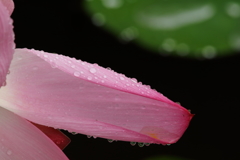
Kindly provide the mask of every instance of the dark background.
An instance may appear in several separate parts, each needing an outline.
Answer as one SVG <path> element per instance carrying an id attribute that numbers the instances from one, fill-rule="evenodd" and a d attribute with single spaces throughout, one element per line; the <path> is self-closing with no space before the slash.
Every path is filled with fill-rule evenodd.
<path id="1" fill-rule="evenodd" d="M 133 77 L 155 89 L 174 101 L 180 102 L 185 107 L 192 110 L 192 113 L 196 114 L 186 132 L 181 139 L 177 143 L 170 146 L 154 145 L 141 148 L 137 146 L 131 146 L 129 142 L 117 142 L 109 143 L 107 140 L 99 138 L 95 139 L 80 134 L 74 135 L 65 132 L 72 140 L 71 144 L 64 150 L 65 154 L 72 160 L 92 160 L 96 159 L 107 160 L 142 160 L 148 157 L 158 155 L 173 155 L 198 160 L 206 159 L 229 160 L 240 159 L 238 152 L 239 130 L 239 99 L 240 79 L 239 75 L 240 61 L 240 57 L 239 53 L 232 56 L 210 60 L 200 60 L 172 57 L 164 57 L 148 51 L 139 47 L 135 44 L 131 42 L 126 44 L 122 43 L 115 37 L 101 28 L 97 27 L 92 24 L 91 19 L 84 11 L 81 0 L 60 0 L 56 1 L 52 0 L 15 0 L 15 10 L 12 16 L 14 21 L 15 41 L 18 48 L 32 48 L 49 52 L 62 54 L 92 63 L 97 63 L 102 66 L 110 68 L 129 77 Z"/>

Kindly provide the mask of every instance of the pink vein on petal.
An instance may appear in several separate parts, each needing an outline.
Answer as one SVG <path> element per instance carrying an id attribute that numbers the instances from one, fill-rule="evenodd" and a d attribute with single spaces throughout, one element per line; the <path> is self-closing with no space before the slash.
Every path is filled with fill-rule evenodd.
<path id="1" fill-rule="evenodd" d="M 95 64 L 92 64 L 64 56 L 40 51 L 21 49 L 17 49 L 12 63 L 10 69 L 10 73 L 7 78 L 7 85 L 0 90 L 0 105 L 18 114 L 31 121 L 44 125 L 84 134 L 116 140 L 145 142 L 148 143 L 162 143 L 164 144 L 176 142 L 182 135 L 188 126 L 192 116 L 186 109 L 168 99 L 156 91 L 148 87 L 136 82 L 136 80 L 128 78 L 123 75 L 101 67 Z"/>

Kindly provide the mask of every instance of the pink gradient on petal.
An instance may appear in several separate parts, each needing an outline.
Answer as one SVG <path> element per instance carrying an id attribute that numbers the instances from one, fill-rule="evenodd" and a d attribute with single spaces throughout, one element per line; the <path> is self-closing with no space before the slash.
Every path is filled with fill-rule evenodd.
<path id="1" fill-rule="evenodd" d="M 24 119 L 13 113 L 1 107 L 0 108 L 0 159 L 3 160 L 42 160 L 40 159 L 49 160 L 66 160 L 68 159 L 64 154 L 51 140 L 32 124 Z"/>
<path id="2" fill-rule="evenodd" d="M 188 126 L 192 116 L 186 109 L 168 99 L 161 94 L 131 79 L 107 69 L 91 64 L 60 55 L 47 53 L 40 51 L 21 49 L 17 49 L 12 63 L 10 69 L 10 73 L 7 78 L 7 85 L 0 90 L 0 105 L 14 112 L 31 121 L 44 125 L 93 136 L 117 140 L 142 142 L 149 143 L 163 143 L 161 144 L 175 143 L 182 135 Z"/>
<path id="3" fill-rule="evenodd" d="M 1 3 L 2 1 L 2 3 L 8 10 L 9 11 L 9 15 L 11 15 L 14 9 L 14 2 L 11 0 L 0 0 Z"/>
<path id="4" fill-rule="evenodd" d="M 2 3 L 2 1 L 0 1 L 0 87 L 4 85 L 5 85 L 6 77 L 7 74 L 9 69 L 10 63 L 11 62 L 14 51 L 15 46 L 14 41 L 14 35 L 13 30 L 12 21 L 10 18 L 10 17 L 9 13 L 7 9 Z M 3 1 L 6 2 L 8 1 Z"/>
<path id="5" fill-rule="evenodd" d="M 57 129 L 54 129 L 54 128 L 41 125 L 37 124 L 32 122 L 32 124 L 42 131 L 45 135 L 49 137 L 62 151 L 71 141 L 67 136 Z"/>

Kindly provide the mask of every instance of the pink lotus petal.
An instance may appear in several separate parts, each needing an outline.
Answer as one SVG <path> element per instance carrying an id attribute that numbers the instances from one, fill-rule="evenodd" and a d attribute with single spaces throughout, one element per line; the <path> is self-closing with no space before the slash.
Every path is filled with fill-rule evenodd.
<path id="1" fill-rule="evenodd" d="M 22 116 L 31 121 L 44 125 L 93 136 L 117 140 L 167 144 L 176 142 L 182 135 L 188 126 L 192 116 L 186 109 L 168 99 L 161 94 L 125 76 L 103 68 L 95 64 L 91 64 L 60 55 L 47 53 L 40 51 L 22 49 L 18 49 L 15 53 L 10 69 L 10 73 L 7 77 L 7 85 L 1 88 L 0 93 L 1 100 L 0 105 Z"/>
<path id="2" fill-rule="evenodd" d="M 14 4 L 12 0 L 0 0 L 0 4 L 2 1 L 2 3 L 8 10 L 9 11 L 9 15 L 11 15 L 14 9 Z"/>
<path id="3" fill-rule="evenodd" d="M 3 160 L 66 160 L 68 159 L 60 149 L 45 135 L 38 129 L 34 125 L 15 114 L 1 107 L 0 108 L 0 149 L 0 159 Z"/>
<path id="4" fill-rule="evenodd" d="M 3 84 L 4 86 L 6 81 L 6 76 L 8 72 L 9 66 L 12 59 L 12 54 L 13 56 L 15 46 L 14 43 L 14 35 L 13 31 L 12 20 L 10 19 L 9 12 L 6 7 L 2 4 L 2 1 L 0 1 L 0 88 Z"/>
<path id="5" fill-rule="evenodd" d="M 62 150 L 69 144 L 71 140 L 64 134 L 60 131 L 58 129 L 54 129 L 54 128 L 41 125 L 35 123 L 31 123 L 39 129 L 48 137 Z"/>

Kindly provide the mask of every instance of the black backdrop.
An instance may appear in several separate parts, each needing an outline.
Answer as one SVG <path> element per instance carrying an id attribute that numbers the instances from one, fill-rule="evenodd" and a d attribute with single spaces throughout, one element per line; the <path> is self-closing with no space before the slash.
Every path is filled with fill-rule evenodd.
<path id="1" fill-rule="evenodd" d="M 196 114 L 191 123 L 189 128 L 179 142 L 170 146 L 153 145 L 141 148 L 137 146 L 132 146 L 127 142 L 116 142 L 110 143 L 106 140 L 101 138 L 93 139 L 80 134 L 74 136 L 64 131 L 72 140 L 71 144 L 64 150 L 65 154 L 72 160 L 77 160 L 81 159 L 86 160 L 102 159 L 107 160 L 142 160 L 147 157 L 158 155 L 174 155 L 197 160 L 208 159 L 226 160 L 231 159 L 240 159 L 240 157 L 237 153 L 238 148 L 239 106 L 239 99 L 240 79 L 239 75 L 240 61 L 240 56 L 237 54 L 233 56 L 208 60 L 197 60 L 172 57 L 164 57 L 143 49 L 132 43 L 123 44 L 115 37 L 106 31 L 93 25 L 90 17 L 84 12 L 81 0 L 60 0 L 56 1 L 52 0 L 15 0 L 15 10 L 12 16 L 14 21 L 15 41 L 18 48 L 32 48 L 49 52 L 62 54 L 92 63 L 97 63 L 102 66 L 110 68 L 129 77 L 133 77 L 155 89 L 174 101 L 180 102 L 185 107 L 192 110 L 192 113 Z"/>

